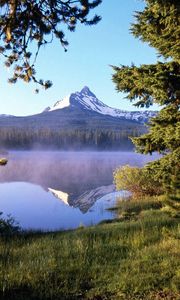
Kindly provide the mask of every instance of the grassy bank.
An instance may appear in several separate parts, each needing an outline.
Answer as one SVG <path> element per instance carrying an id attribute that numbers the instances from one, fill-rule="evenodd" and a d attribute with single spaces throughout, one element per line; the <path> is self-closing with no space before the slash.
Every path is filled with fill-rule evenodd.
<path id="1" fill-rule="evenodd" d="M 0 250 L 0 299 L 27 300 L 70 299 L 74 300 L 79 299 L 100 300 L 104 299 L 113 300 L 121 299 L 125 300 L 142 299 L 152 300 L 169 299 L 180 299 L 180 229 L 177 218 L 172 218 L 166 213 L 161 211 L 162 201 L 157 197 L 142 201 L 122 202 L 117 206 L 117 219 L 111 223 L 103 224 L 89 228 L 83 228 L 68 232 L 46 233 L 30 233 L 13 236 L 1 237 Z"/>

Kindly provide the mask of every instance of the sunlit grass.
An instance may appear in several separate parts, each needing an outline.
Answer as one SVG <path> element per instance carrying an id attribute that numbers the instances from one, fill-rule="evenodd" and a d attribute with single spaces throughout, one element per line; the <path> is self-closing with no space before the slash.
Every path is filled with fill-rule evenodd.
<path id="1" fill-rule="evenodd" d="M 83 228 L 73 231 L 53 233 L 27 233 L 0 240 L 0 287 L 1 291 L 0 298 L 18 300 L 24 299 L 28 300 L 53 299 L 85 299 L 92 300 L 111 299 L 115 300 L 122 299 L 154 299 L 180 299 L 180 271 L 180 228 L 178 224 L 178 219 L 174 219 L 154 206 L 154 202 L 161 201 L 153 199 L 149 207 L 143 203 L 137 218 L 108 224 L 103 224 L 89 228 Z M 128 211 L 136 204 L 124 203 L 120 205 L 124 212 Z M 136 206 L 134 206 L 134 213 L 137 213 Z"/>

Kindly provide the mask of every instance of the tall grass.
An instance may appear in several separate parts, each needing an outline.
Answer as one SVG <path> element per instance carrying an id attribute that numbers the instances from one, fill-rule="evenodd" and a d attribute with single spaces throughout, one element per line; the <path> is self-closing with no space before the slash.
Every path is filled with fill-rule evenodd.
<path id="1" fill-rule="evenodd" d="M 127 299 L 180 299 L 180 242 L 180 227 L 177 219 L 173 219 L 165 213 L 155 209 L 150 204 L 149 209 L 138 211 L 138 218 L 126 221 L 117 222 L 110 224 L 102 224 L 95 227 L 78 229 L 74 231 L 51 233 L 23 233 L 14 235 L 8 238 L 1 237 L 0 246 L 0 299 L 15 300 L 30 300 L 69 299 L 75 300 L 80 299 L 97 300 L 106 299 L 110 300 Z"/>

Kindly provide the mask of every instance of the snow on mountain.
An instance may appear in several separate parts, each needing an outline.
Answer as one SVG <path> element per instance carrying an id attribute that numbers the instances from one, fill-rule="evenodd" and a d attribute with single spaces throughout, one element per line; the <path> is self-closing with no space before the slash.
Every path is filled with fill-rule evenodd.
<path id="1" fill-rule="evenodd" d="M 71 95 L 69 95 L 65 97 L 64 96 L 63 100 L 57 101 L 52 108 L 47 109 L 49 108 L 46 109 L 49 111 L 51 111 L 64 108 L 70 106 L 71 103 L 70 102 Z"/>
<path id="2" fill-rule="evenodd" d="M 143 123 L 144 122 L 148 121 L 149 118 L 153 117 L 158 113 L 154 111 L 126 111 L 110 107 L 98 99 L 97 98 L 90 90 L 86 85 L 80 92 L 77 92 L 73 93 L 61 100 L 56 102 L 53 107 L 50 107 L 46 108 L 44 112 L 57 110 L 69 107 L 78 107 L 87 110 L 99 113 L 104 115 L 108 115 L 114 117 L 120 118 L 124 118 L 130 120 L 135 120 Z"/>
<path id="3" fill-rule="evenodd" d="M 4 114 L 0 114 L 0 117 L 4 118 L 8 117 L 12 117 L 12 115 Z"/>
<path id="4" fill-rule="evenodd" d="M 68 194 L 61 191 L 50 188 L 48 188 L 48 191 L 52 193 L 55 197 L 61 200 L 65 204 L 69 206 L 68 199 L 69 195 Z"/>

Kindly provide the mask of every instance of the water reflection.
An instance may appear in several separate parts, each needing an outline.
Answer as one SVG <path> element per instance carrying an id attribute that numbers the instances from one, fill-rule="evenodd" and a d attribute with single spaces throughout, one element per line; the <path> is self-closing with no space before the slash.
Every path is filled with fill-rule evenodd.
<path id="1" fill-rule="evenodd" d="M 0 209 L 6 214 L 12 214 L 23 228 L 28 229 L 54 230 L 76 228 L 81 224 L 88 226 L 100 222 L 101 220 L 114 218 L 114 213 L 110 211 L 105 210 L 115 204 L 116 196 L 121 194 L 119 192 L 113 193 L 98 199 L 94 205 L 89 205 L 90 210 L 87 210 L 87 203 L 81 203 L 82 212 L 78 205 L 77 208 L 69 205 L 68 201 L 66 204 L 61 198 L 56 197 L 50 192 L 48 192 L 39 186 L 23 182 L 15 182 L 11 183 L 5 183 L 0 185 L 1 194 Z M 84 212 L 84 206 L 86 209 L 86 215 Z"/>
<path id="2" fill-rule="evenodd" d="M 71 206 L 75 208 L 79 208 L 82 213 L 87 213 L 89 209 L 93 206 L 96 201 L 100 199 L 104 196 L 109 194 L 115 192 L 115 188 L 114 185 L 107 185 L 109 186 L 104 186 L 93 189 L 85 192 L 81 195 L 73 197 L 71 195 L 71 198 L 68 194 L 61 191 L 51 189 L 51 188 L 48 189 L 54 196 L 66 204 L 66 205 Z"/>
<path id="3" fill-rule="evenodd" d="M 20 151 L 18 152 L 10 152 L 8 165 L 4 168 L 0 168 L 0 210 L 6 213 L 11 213 L 20 223 L 24 228 L 43 229 L 47 229 L 52 230 L 62 228 L 73 228 L 78 227 L 80 223 L 87 225 L 94 224 L 104 219 L 114 218 L 112 212 L 106 211 L 105 208 L 112 206 L 116 200 L 117 193 L 114 193 L 113 178 L 112 174 L 114 169 L 119 166 L 127 164 L 140 166 L 150 160 L 155 158 L 155 156 L 150 157 L 130 152 L 67 152 L 37 152 Z"/>

